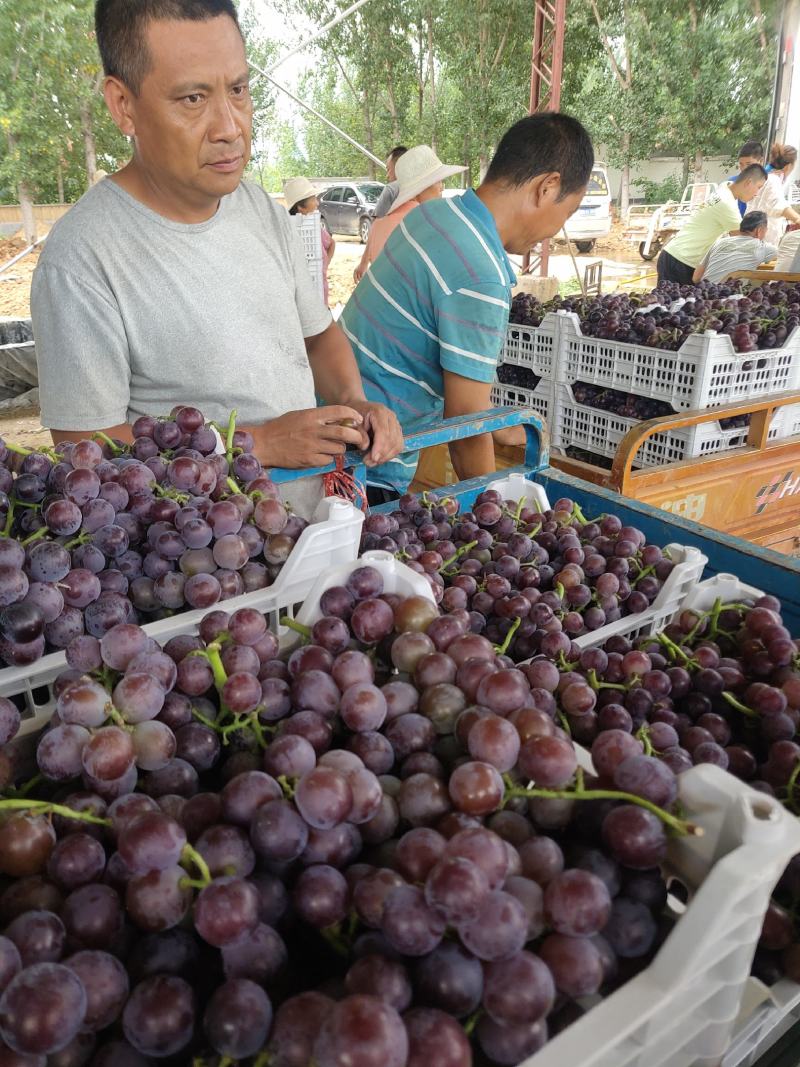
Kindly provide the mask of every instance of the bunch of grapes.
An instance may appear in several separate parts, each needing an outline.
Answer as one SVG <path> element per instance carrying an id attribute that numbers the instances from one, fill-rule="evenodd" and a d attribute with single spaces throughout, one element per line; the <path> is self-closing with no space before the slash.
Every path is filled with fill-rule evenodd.
<path id="1" fill-rule="evenodd" d="M 534 391 L 541 380 L 540 376 L 536 375 L 530 368 L 518 366 L 513 364 L 503 363 L 497 369 L 497 381 L 502 384 Z"/>
<path id="2" fill-rule="evenodd" d="M 715 603 L 708 611 L 685 610 L 660 633 L 633 641 L 616 635 L 599 647 L 536 657 L 522 668 L 537 691 L 536 707 L 554 709 L 557 720 L 574 741 L 590 747 L 593 767 L 601 779 L 623 789 L 640 789 L 657 803 L 672 795 L 674 775 L 706 762 L 726 770 L 758 790 L 778 799 L 800 816 L 800 644 L 782 622 L 779 602 L 770 595 L 734 604 Z M 754 973 L 770 984 L 783 974 L 800 982 L 800 933 L 795 918 L 800 892 L 800 855 L 789 865 L 766 917 Z"/>
<path id="3" fill-rule="evenodd" d="M 613 413 L 625 418 L 644 420 L 656 418 L 675 413 L 672 406 L 662 401 L 639 396 L 629 393 L 583 382 L 576 382 L 573 387 L 574 398 L 577 403 Z"/>
<path id="4" fill-rule="evenodd" d="M 473 632 L 484 634 L 518 662 L 542 652 L 548 656 L 569 651 L 572 639 L 626 616 L 647 611 L 675 566 L 664 549 L 646 542 L 645 534 L 610 514 L 588 521 L 574 502 L 563 498 L 543 513 L 523 502 L 505 501 L 497 491 L 487 490 L 477 496 L 473 510 L 459 514 L 458 502 L 431 494 L 404 496 L 391 514 L 377 512 L 365 519 L 362 549 L 387 549 L 428 579 L 436 599 L 446 611 L 462 610 L 468 614 Z"/>
<path id="5" fill-rule="evenodd" d="M 0 441 L 0 659 L 10 665 L 30 665 L 48 650 L 63 650 L 74 637 L 86 634 L 100 639 L 115 624 L 152 621 L 184 610 L 210 608 L 218 601 L 266 587 L 274 581 L 307 523 L 282 504 L 277 488 L 254 454 L 251 434 L 228 426 L 226 453 L 217 453 L 218 438 L 196 408 L 183 406 L 164 419 L 142 416 L 133 425 L 134 441 L 130 446 L 108 440 L 63 441 L 53 449 L 21 450 Z"/>
<path id="6" fill-rule="evenodd" d="M 510 321 L 538 327 L 547 311 L 565 310 L 577 313 L 583 334 L 606 340 L 627 342 L 674 351 L 678 350 L 690 335 L 711 330 L 730 336 L 734 349 L 743 353 L 781 347 L 800 321 L 800 285 L 775 280 L 753 289 L 746 289 L 746 283 L 733 281 L 718 284 L 680 285 L 665 283 L 648 293 L 615 294 L 593 297 L 579 296 L 559 298 L 541 305 L 529 294 L 517 294 L 512 301 Z M 677 310 L 671 311 L 670 306 L 679 299 L 686 301 Z M 741 300 L 729 298 L 747 293 Z"/>
<path id="7" fill-rule="evenodd" d="M 321 616 L 294 651 L 282 657 L 262 615 L 250 609 L 207 614 L 197 636 L 174 638 L 161 650 L 135 624 L 113 626 L 103 637 L 77 636 L 66 650 L 71 667 L 55 682 L 57 709 L 36 750 L 42 780 L 0 801 L 0 1062 L 123 1067 L 158 1060 L 295 1067 L 345 1067 L 352 1064 L 470 1067 L 476 1054 L 489 1064 L 518 1064 L 583 1012 L 578 999 L 615 989 L 647 964 L 670 929 L 665 882 L 658 870 L 670 835 L 695 829 L 671 812 L 678 792 L 674 774 L 658 760 L 659 797 L 634 758 L 619 776 L 629 789 L 582 773 L 572 741 L 556 721 L 553 694 L 473 631 L 464 609 L 441 615 L 431 599 L 386 593 L 378 570 L 364 565 L 322 596 Z M 13 712 L 3 704 L 0 715 L 4 741 L 14 734 Z"/>

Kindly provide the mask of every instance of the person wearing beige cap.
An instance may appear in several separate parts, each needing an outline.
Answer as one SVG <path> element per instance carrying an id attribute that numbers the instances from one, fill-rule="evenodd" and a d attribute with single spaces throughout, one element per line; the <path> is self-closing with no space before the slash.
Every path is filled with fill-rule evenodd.
<path id="1" fill-rule="evenodd" d="M 379 255 L 392 232 L 407 214 L 422 203 L 442 196 L 445 178 L 466 171 L 466 166 L 442 164 L 431 147 L 424 145 L 418 145 L 407 152 L 397 160 L 395 168 L 398 185 L 398 193 L 390 213 L 374 221 L 362 258 L 354 272 L 354 279 L 357 283 L 370 265 Z"/>
<path id="2" fill-rule="evenodd" d="M 304 177 L 298 177 L 284 182 L 283 195 L 286 207 L 290 215 L 311 215 L 319 210 L 319 202 L 316 191 L 310 181 Z M 329 302 L 328 267 L 335 250 L 335 241 L 325 226 L 321 226 L 321 236 L 323 256 L 323 299 L 327 306 Z"/>

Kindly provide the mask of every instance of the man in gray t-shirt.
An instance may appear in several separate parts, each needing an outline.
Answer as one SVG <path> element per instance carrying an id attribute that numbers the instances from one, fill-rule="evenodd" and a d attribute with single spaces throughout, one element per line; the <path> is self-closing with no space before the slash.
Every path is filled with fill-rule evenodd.
<path id="1" fill-rule="evenodd" d="M 308 467 L 326 464 L 349 447 L 366 448 L 368 464 L 398 453 L 403 441 L 396 417 L 385 406 L 367 403 L 351 348 L 312 286 L 303 251 L 286 215 L 259 187 L 240 181 L 250 153 L 252 111 L 244 46 L 231 0 L 171 0 L 172 18 L 150 18 L 140 0 L 99 0 L 96 9 L 97 38 L 106 74 L 104 93 L 112 118 L 133 143 L 133 158 L 123 169 L 92 188 L 52 230 L 34 275 L 31 303 L 39 371 L 42 420 L 56 439 L 78 439 L 97 429 L 130 441 L 130 422 L 142 413 L 165 414 L 179 402 L 196 404 L 209 418 L 224 419 L 236 407 L 239 423 L 254 433 L 257 454 L 267 466 Z M 316 408 L 315 393 L 327 405 Z"/>
<path id="2" fill-rule="evenodd" d="M 724 280 L 735 271 L 755 271 L 761 264 L 774 259 L 778 249 L 764 240 L 767 231 L 768 217 L 763 211 L 750 211 L 743 216 L 739 231 L 721 236 L 711 247 L 693 274 L 693 281 L 698 282 L 702 280 L 714 283 Z"/>
<path id="3" fill-rule="evenodd" d="M 376 203 L 375 210 L 375 218 L 382 218 L 390 212 L 398 195 L 399 183 L 396 178 L 395 166 L 398 159 L 408 151 L 407 146 L 399 145 L 392 149 L 386 161 L 387 181 Z"/>

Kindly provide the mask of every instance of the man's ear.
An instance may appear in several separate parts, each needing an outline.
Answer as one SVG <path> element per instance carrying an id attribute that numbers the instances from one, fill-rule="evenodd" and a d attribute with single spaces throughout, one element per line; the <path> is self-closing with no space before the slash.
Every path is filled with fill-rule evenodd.
<path id="1" fill-rule="evenodd" d="M 557 201 L 561 193 L 560 176 L 559 172 L 548 172 L 535 176 L 528 184 L 528 198 L 532 206 L 538 209 L 548 206 Z"/>
<path id="2" fill-rule="evenodd" d="M 134 95 L 124 83 L 114 76 L 109 76 L 104 79 L 103 92 L 106 104 L 114 122 L 125 136 L 135 137 L 134 106 L 133 108 Z"/>

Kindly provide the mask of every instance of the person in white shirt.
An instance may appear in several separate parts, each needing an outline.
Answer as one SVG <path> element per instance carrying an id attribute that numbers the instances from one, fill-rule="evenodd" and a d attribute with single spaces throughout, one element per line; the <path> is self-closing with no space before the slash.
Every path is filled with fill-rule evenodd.
<path id="1" fill-rule="evenodd" d="M 775 272 L 800 273 L 800 227 L 791 225 L 778 246 L 778 255 L 775 267 Z"/>
<path id="2" fill-rule="evenodd" d="M 769 219 L 764 211 L 749 211 L 743 218 L 738 232 L 720 237 L 712 246 L 694 272 L 692 278 L 693 282 L 697 283 L 703 280 L 710 282 L 720 282 L 736 271 L 757 269 L 761 264 L 771 260 L 777 255 L 777 248 L 766 243 L 765 238 Z"/>
<path id="3" fill-rule="evenodd" d="M 767 182 L 762 190 L 749 204 L 750 210 L 762 210 L 769 216 L 769 220 L 766 238 L 769 243 L 777 246 L 783 234 L 787 220 L 793 223 L 800 223 L 800 214 L 792 208 L 787 197 L 788 180 L 797 162 L 797 150 L 792 146 L 780 144 L 772 144 Z"/>

